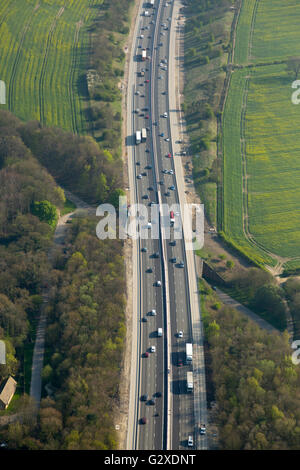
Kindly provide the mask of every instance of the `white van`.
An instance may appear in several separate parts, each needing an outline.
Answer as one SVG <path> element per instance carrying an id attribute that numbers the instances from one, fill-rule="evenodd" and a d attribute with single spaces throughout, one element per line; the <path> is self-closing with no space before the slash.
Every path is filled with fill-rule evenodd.
<path id="1" fill-rule="evenodd" d="M 162 336 L 162 328 L 158 328 L 157 332 L 157 336 L 160 337 Z"/>

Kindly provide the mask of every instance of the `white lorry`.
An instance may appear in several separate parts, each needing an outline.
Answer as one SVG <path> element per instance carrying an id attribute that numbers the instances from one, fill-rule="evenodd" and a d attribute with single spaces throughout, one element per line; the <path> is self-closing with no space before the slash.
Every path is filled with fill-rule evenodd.
<path id="1" fill-rule="evenodd" d="M 136 133 L 136 144 L 142 143 L 141 142 L 141 131 L 137 130 Z"/>
<path id="2" fill-rule="evenodd" d="M 192 362 L 193 353 L 192 348 L 192 343 L 186 343 L 186 363 L 188 364 Z"/>
<path id="3" fill-rule="evenodd" d="M 187 392 L 192 392 L 193 390 L 193 372 L 188 371 L 187 374 Z"/>

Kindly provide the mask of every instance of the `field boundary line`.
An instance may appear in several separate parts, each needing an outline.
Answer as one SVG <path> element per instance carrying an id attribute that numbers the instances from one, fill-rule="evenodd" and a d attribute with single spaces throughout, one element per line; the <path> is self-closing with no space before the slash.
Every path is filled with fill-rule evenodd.
<path id="1" fill-rule="evenodd" d="M 252 11 L 252 15 L 250 29 L 248 45 L 247 52 L 247 60 L 251 60 L 253 43 L 254 26 L 255 26 L 256 15 L 258 7 L 258 0 L 256 0 Z"/>
<path id="2" fill-rule="evenodd" d="M 222 91 L 220 97 L 219 105 L 220 111 L 220 115 L 217 120 L 217 132 L 220 137 L 217 141 L 217 148 L 216 152 L 217 158 L 221 158 L 221 164 L 219 165 L 222 174 L 219 182 L 217 186 L 217 205 L 216 224 L 219 229 L 224 230 L 224 154 L 223 131 L 223 115 L 226 103 L 233 70 L 232 68 L 232 64 L 234 57 L 236 34 L 237 27 L 242 5 L 242 0 L 239 4 L 238 10 L 236 10 L 232 21 L 231 30 L 232 49 L 230 54 L 228 54 L 227 63 L 227 69 Z"/>
<path id="3" fill-rule="evenodd" d="M 72 124 L 73 132 L 77 134 L 79 133 L 77 121 L 76 103 L 73 91 L 74 89 L 74 82 L 75 72 L 77 67 L 78 61 L 78 57 L 76 52 L 78 48 L 80 30 L 84 23 L 82 19 L 76 23 L 76 27 L 73 40 L 72 49 L 72 62 L 70 74 L 69 79 L 69 96 L 70 104 L 72 119 Z"/>

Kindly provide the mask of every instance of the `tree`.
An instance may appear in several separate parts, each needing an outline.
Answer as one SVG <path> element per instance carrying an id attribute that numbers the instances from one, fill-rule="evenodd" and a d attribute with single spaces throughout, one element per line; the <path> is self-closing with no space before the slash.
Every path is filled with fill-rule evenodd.
<path id="1" fill-rule="evenodd" d="M 126 196 L 126 194 L 124 190 L 120 188 L 116 188 L 111 194 L 109 198 L 109 203 L 113 205 L 114 206 L 117 211 L 119 207 L 119 197 Z"/>
<path id="2" fill-rule="evenodd" d="M 232 269 L 234 266 L 235 265 L 233 260 L 228 260 L 226 263 L 227 268 Z"/>
<path id="3" fill-rule="evenodd" d="M 33 203 L 32 208 L 32 214 L 36 216 L 42 221 L 48 223 L 51 227 L 55 227 L 58 219 L 57 210 L 55 206 L 48 201 L 44 200 L 39 202 L 37 201 Z"/>

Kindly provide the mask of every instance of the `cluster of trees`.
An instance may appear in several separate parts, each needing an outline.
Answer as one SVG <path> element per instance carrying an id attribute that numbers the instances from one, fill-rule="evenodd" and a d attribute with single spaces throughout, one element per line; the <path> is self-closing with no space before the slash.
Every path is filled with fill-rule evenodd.
<path id="1" fill-rule="evenodd" d="M 104 149 L 108 149 L 114 155 L 120 155 L 121 147 L 121 93 L 119 87 L 120 78 L 124 75 L 124 68 L 125 54 L 122 48 L 124 40 L 129 31 L 130 11 L 130 7 L 134 4 L 133 0 L 120 0 L 108 1 L 103 2 L 103 8 L 94 22 L 93 27 L 92 45 L 91 49 L 90 64 L 91 69 L 96 71 L 98 78 L 93 86 L 89 87 L 89 91 L 91 103 L 89 110 L 89 118 L 92 122 L 92 130 L 95 137 L 101 144 Z"/>
<path id="2" fill-rule="evenodd" d="M 56 437 L 56 441 L 51 443 L 52 435 L 47 436 L 46 443 L 54 448 L 79 449 L 112 449 L 116 447 L 116 440 L 112 425 L 112 414 L 114 406 L 118 404 L 120 371 L 125 333 L 125 300 L 124 265 L 121 253 L 122 247 L 120 240 L 110 240 L 102 241 L 97 238 L 95 233 L 96 219 L 78 219 L 72 224 L 71 253 L 63 271 L 57 275 L 57 293 L 46 341 L 51 353 L 47 374 L 47 379 L 57 392 L 55 408 L 62 416 L 64 424 L 63 433 Z"/>
<path id="3" fill-rule="evenodd" d="M 229 281 L 230 290 L 235 298 L 241 299 L 243 303 L 260 316 L 280 330 L 283 331 L 287 325 L 287 307 L 284 289 L 278 284 L 272 275 L 268 272 L 258 268 L 253 267 L 246 270 L 244 270 L 233 276 L 230 282 Z"/>
<path id="4" fill-rule="evenodd" d="M 124 266 L 121 250 L 122 246 L 119 240 L 100 241 L 95 235 L 96 218 L 82 219 L 73 219 L 67 245 L 71 247 L 68 257 L 60 263 L 61 269 L 56 269 L 51 273 L 52 293 L 46 339 L 46 356 L 43 372 L 43 384 L 51 387 L 54 392 L 54 398 L 46 397 L 42 399 L 38 420 L 18 425 L 16 430 L 14 423 L 0 433 L 12 449 L 62 449 L 66 450 L 113 449 L 117 447 L 115 432 L 113 426 L 113 408 L 119 404 L 119 386 L 125 328 L 125 299 Z"/>
<path id="5" fill-rule="evenodd" d="M 233 2 L 228 0 L 205 0 L 200 2 L 196 0 L 187 0 L 184 12 L 187 18 L 185 25 L 186 40 L 185 45 L 185 62 L 187 78 L 185 88 L 185 100 L 183 108 L 186 117 L 190 143 L 190 148 L 193 155 L 193 176 L 196 190 L 206 208 L 206 217 L 212 225 L 216 225 L 217 213 L 217 186 L 220 182 L 221 174 L 221 169 L 216 153 L 216 142 L 218 137 L 215 131 L 217 127 L 217 120 L 220 116 L 220 100 L 224 83 L 225 74 L 221 64 L 227 59 L 222 57 L 229 50 L 230 36 L 230 30 L 226 25 L 225 17 Z"/>
<path id="6" fill-rule="evenodd" d="M 291 277 L 283 283 L 283 288 L 290 312 L 292 317 L 294 328 L 294 339 L 299 341 L 300 337 L 300 279 Z"/>
<path id="7" fill-rule="evenodd" d="M 44 128 L 36 121 L 23 124 L 20 128 L 20 135 L 27 146 L 38 160 L 52 175 L 59 184 L 77 194 L 90 203 L 101 203 L 109 199 L 112 192 L 122 184 L 122 175 L 121 170 L 122 166 L 119 158 L 114 158 L 108 150 L 101 149 L 95 140 L 91 137 L 78 136 L 58 128 Z"/>
<path id="8" fill-rule="evenodd" d="M 124 318 L 124 267 L 121 242 L 117 240 L 100 241 L 96 236 L 95 229 L 98 222 L 96 218 L 74 220 L 64 255 L 57 253 L 54 268 L 49 262 L 47 254 L 53 242 L 53 234 L 57 219 L 57 208 L 63 209 L 65 198 L 63 190 L 57 185 L 56 181 L 91 202 L 111 202 L 117 206 L 118 195 L 125 193 L 119 188 L 121 181 L 121 167 L 108 151 L 101 149 L 91 137 L 80 137 L 61 130 L 44 128 L 37 122 L 23 123 L 7 111 L 0 111 L 0 338 L 6 341 L 7 364 L 0 367 L 0 382 L 10 374 L 16 376 L 20 390 L 29 392 L 29 381 L 25 384 L 23 379 L 24 349 L 35 341 L 34 327 L 38 320 L 42 301 L 41 293 L 46 284 L 52 301 L 48 303 L 49 325 L 46 340 L 47 351 L 43 373 L 43 384 L 50 384 L 55 392 L 54 399 L 44 397 L 37 422 L 34 418 L 29 397 L 25 395 L 17 408 L 22 411 L 22 420 L 1 429 L 0 434 L 12 449 L 108 449 L 117 447 L 113 427 L 113 410 L 118 401 L 120 370 L 125 329 Z"/>
<path id="9" fill-rule="evenodd" d="M 208 377 L 212 377 L 217 405 L 217 418 L 219 429 L 220 445 L 221 449 L 251 450 L 299 449 L 300 444 L 300 368 L 292 362 L 292 351 L 287 333 L 279 334 L 266 332 L 249 320 L 230 307 L 219 306 L 215 309 L 215 298 L 211 289 L 206 284 L 201 291 L 206 294 L 204 322 L 205 331 L 208 344 L 210 373 Z"/>
<path id="10" fill-rule="evenodd" d="M 42 206 L 50 208 L 55 221 L 57 216 L 56 207 L 62 207 L 65 199 L 62 191 L 56 184 L 53 178 L 39 163 L 22 139 L 20 132 L 21 122 L 10 113 L 2 110 L 0 116 L 0 338 L 5 339 L 7 354 L 7 364 L 0 367 L 0 382 L 10 374 L 17 375 L 23 368 L 23 356 L 24 346 L 34 340 L 32 326 L 38 317 L 41 300 L 41 288 L 45 275 L 50 268 L 46 254 L 52 239 L 54 225 L 50 219 L 43 216 L 40 210 Z M 22 377 L 18 382 L 22 386 Z"/>

